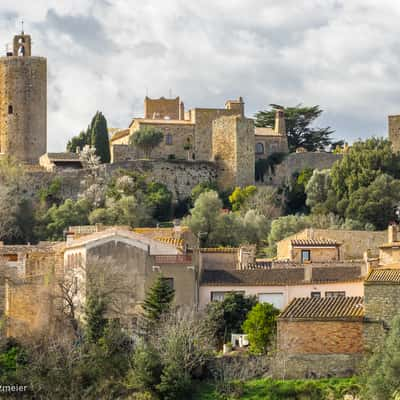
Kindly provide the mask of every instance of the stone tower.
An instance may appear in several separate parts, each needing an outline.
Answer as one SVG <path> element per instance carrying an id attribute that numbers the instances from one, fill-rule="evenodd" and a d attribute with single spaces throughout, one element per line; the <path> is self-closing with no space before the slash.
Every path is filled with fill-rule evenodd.
<path id="1" fill-rule="evenodd" d="M 239 115 L 223 116 L 218 118 L 213 121 L 212 132 L 212 144 L 213 158 L 216 162 L 218 167 L 218 183 L 221 188 L 226 189 L 231 189 L 237 186 L 242 187 L 254 184 L 255 176 L 255 158 L 254 149 L 255 145 L 254 134 L 254 124 L 253 120 Z"/>
<path id="2" fill-rule="evenodd" d="M 47 58 L 31 56 L 31 37 L 22 32 L 14 37 L 12 51 L 7 51 L 6 56 L 0 57 L 0 156 L 9 155 L 27 163 L 33 164 L 37 163 L 40 156 L 46 153 L 47 143 Z"/>
<path id="3" fill-rule="evenodd" d="M 391 142 L 393 151 L 397 153 L 398 152 L 400 151 L 400 115 L 392 115 L 388 116 L 388 121 L 389 139 Z"/>

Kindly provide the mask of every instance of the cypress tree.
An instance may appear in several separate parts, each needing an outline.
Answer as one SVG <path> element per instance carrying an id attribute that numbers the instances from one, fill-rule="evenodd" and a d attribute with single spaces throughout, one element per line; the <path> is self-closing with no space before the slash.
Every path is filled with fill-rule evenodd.
<path id="1" fill-rule="evenodd" d="M 175 292 L 173 288 L 170 285 L 167 279 L 166 280 L 161 274 L 154 283 L 147 295 L 144 303 L 143 307 L 145 314 L 146 319 L 150 322 L 156 322 L 160 320 L 161 316 L 170 310 L 172 302 L 174 298 Z"/>
<path id="2" fill-rule="evenodd" d="M 109 139 L 107 126 L 107 122 L 104 116 L 101 112 L 97 111 L 95 115 L 92 120 L 90 127 L 91 135 L 91 145 L 95 147 L 97 156 L 98 155 L 102 163 L 110 163 L 110 156 Z"/>

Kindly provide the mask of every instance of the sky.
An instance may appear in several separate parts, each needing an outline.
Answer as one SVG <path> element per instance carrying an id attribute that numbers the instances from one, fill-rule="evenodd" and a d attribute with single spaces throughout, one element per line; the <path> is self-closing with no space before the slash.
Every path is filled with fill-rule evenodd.
<path id="1" fill-rule="evenodd" d="M 390 0 L 198 0 L 194 1 L 180 0 L 0 0 L 0 36 L 5 46 L 20 29 L 20 20 L 24 20 L 25 32 L 32 35 L 33 54 L 48 57 L 48 151 L 63 151 L 68 139 L 85 129 L 97 109 L 106 115 L 109 127 L 126 128 L 133 117 L 143 116 L 143 97 L 180 96 L 186 107 L 223 107 L 226 100 L 243 96 L 248 118 L 272 103 L 288 106 L 318 104 L 325 111 L 315 125 L 335 129 L 334 138 L 351 142 L 362 137 L 387 135 L 387 115 L 400 113 L 400 2 Z"/>

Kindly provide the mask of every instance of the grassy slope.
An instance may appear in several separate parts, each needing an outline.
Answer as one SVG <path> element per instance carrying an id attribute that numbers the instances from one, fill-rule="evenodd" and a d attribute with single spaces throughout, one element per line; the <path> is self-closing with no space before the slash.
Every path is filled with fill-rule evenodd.
<path id="1" fill-rule="evenodd" d="M 243 396 L 239 397 L 243 400 L 293 400 L 297 399 L 296 395 L 303 395 L 305 399 L 316 400 L 323 400 L 322 393 L 331 390 L 337 397 L 335 398 L 341 398 L 340 394 L 342 394 L 347 388 L 356 387 L 356 379 L 334 379 L 312 380 L 296 380 L 280 381 L 268 379 L 259 379 L 246 382 Z M 203 384 L 199 389 L 197 396 L 195 396 L 195 400 L 214 400 L 217 398 L 215 390 L 213 386 L 209 384 Z"/>

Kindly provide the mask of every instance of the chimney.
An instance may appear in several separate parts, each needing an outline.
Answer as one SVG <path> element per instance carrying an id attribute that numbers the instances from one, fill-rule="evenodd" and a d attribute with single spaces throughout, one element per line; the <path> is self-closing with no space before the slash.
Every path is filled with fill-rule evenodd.
<path id="1" fill-rule="evenodd" d="M 284 115 L 284 111 L 281 109 L 277 109 L 275 115 L 275 126 L 274 130 L 275 132 L 276 133 L 283 136 L 286 135 L 286 129 Z"/>
<path id="2" fill-rule="evenodd" d="M 390 224 L 388 228 L 388 241 L 389 243 L 393 243 L 398 241 L 397 236 L 398 230 L 398 226 L 395 224 Z"/>

